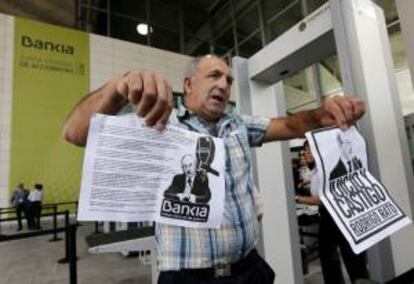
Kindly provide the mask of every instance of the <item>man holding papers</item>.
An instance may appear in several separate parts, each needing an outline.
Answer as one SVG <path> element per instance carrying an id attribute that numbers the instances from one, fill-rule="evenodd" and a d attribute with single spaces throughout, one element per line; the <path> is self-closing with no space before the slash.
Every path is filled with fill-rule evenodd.
<path id="1" fill-rule="evenodd" d="M 224 140 L 226 169 L 225 178 L 225 205 L 222 226 L 217 229 L 199 229 L 157 224 L 156 231 L 160 276 L 159 283 L 217 283 L 219 277 L 221 283 L 273 283 L 275 275 L 271 268 L 258 254 L 255 248 L 258 242 L 259 225 L 257 220 L 253 194 L 254 188 L 250 147 L 260 146 L 264 142 L 290 139 L 303 136 L 305 132 L 319 127 L 336 125 L 344 129 L 361 117 L 365 109 L 364 103 L 356 98 L 346 96 L 329 98 L 316 110 L 300 112 L 289 116 L 270 119 L 266 118 L 224 114 L 224 110 L 229 99 L 231 86 L 233 79 L 230 68 L 224 60 L 214 55 L 195 57 L 188 65 L 184 75 L 185 103 L 172 114 L 172 91 L 168 83 L 157 73 L 146 71 L 131 71 L 119 77 L 114 78 L 101 88 L 81 100 L 70 115 L 64 129 L 64 136 L 69 142 L 79 145 L 85 145 L 88 132 L 89 120 L 94 113 L 115 114 L 127 104 L 131 102 L 135 107 L 137 115 L 144 117 L 147 124 L 161 130 L 169 123 L 195 132 L 218 137 Z"/>

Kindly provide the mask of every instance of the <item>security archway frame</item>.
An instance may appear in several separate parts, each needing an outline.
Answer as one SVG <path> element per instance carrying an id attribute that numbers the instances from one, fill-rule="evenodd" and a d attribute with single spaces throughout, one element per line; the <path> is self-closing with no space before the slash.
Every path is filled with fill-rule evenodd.
<path id="1" fill-rule="evenodd" d="M 400 104 L 393 72 L 393 66 L 383 10 L 370 0 L 330 0 L 327 4 L 321 7 L 285 33 L 248 59 L 237 57 L 233 59 L 233 70 L 236 80 L 235 91 L 238 110 L 242 113 L 272 117 L 284 116 L 286 112 L 283 90 L 282 79 L 335 53 L 338 55 L 344 92 L 362 98 L 367 104 L 366 116 L 358 123 L 360 130 L 367 139 L 369 160 L 372 172 L 379 177 L 406 213 L 412 218 L 414 194 L 409 188 L 414 182 L 402 117 Z M 303 283 L 296 218 L 289 146 L 286 142 L 268 143 L 255 151 L 256 179 L 264 199 L 263 240 L 263 250 L 266 259 L 277 273 L 277 283 Z M 410 225 L 368 250 L 370 274 L 374 280 L 383 283 L 414 267 L 414 227 Z"/>

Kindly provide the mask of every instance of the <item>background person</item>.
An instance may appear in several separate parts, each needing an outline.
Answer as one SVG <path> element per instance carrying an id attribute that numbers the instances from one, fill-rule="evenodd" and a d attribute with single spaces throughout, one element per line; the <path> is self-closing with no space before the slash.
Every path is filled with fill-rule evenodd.
<path id="1" fill-rule="evenodd" d="M 32 209 L 32 204 L 30 200 L 29 199 L 30 190 L 26 188 L 23 189 L 24 193 L 24 196 L 23 203 L 25 215 L 27 221 L 27 225 L 30 230 L 31 230 L 35 229 L 35 223 L 33 214 Z"/>
<path id="2" fill-rule="evenodd" d="M 22 183 L 18 183 L 15 188 L 12 194 L 11 201 L 10 199 L 11 204 L 15 207 L 16 211 L 16 215 L 18 224 L 18 231 L 22 230 L 23 226 L 22 225 L 22 214 L 23 212 L 27 218 L 27 214 L 24 200 L 25 200 L 24 184 Z M 28 226 L 29 228 L 29 223 Z"/>
<path id="3" fill-rule="evenodd" d="M 310 196 L 311 173 L 304 156 L 304 152 L 302 149 L 299 154 L 299 167 L 297 168 L 299 181 L 297 185 L 297 194 L 299 195 L 306 196 Z"/>
<path id="4" fill-rule="evenodd" d="M 290 139 L 303 136 L 306 131 L 324 126 L 337 125 L 345 129 L 363 115 L 365 107 L 363 102 L 353 97 L 336 97 L 325 100 L 322 106 L 315 110 L 296 113 L 287 117 L 269 118 L 245 116 L 224 113 L 229 98 L 232 81 L 231 69 L 223 59 L 213 55 L 195 57 L 188 65 L 185 72 L 184 83 L 185 102 L 170 116 L 172 109 L 172 94 L 171 87 L 159 74 L 148 71 L 131 71 L 121 76 L 111 79 L 107 84 L 80 101 L 70 115 L 64 127 L 64 136 L 68 141 L 77 145 L 85 145 L 87 136 L 90 118 L 95 113 L 116 114 L 128 103 L 134 104 L 137 115 L 145 118 L 147 124 L 161 130 L 168 121 L 176 126 L 207 135 L 219 137 L 224 140 L 226 169 L 225 176 L 225 205 L 222 226 L 217 229 L 207 229 L 189 228 L 160 224 L 156 225 L 159 276 L 158 283 L 162 284 L 171 283 L 239 283 L 260 284 L 273 283 L 275 275 L 270 266 L 260 257 L 255 248 L 258 242 L 259 225 L 253 197 L 253 172 L 250 148 L 258 146 L 265 142 Z"/>
<path id="5" fill-rule="evenodd" d="M 28 198 L 31 203 L 32 212 L 34 220 L 34 228 L 39 230 L 40 228 L 41 230 L 40 221 L 42 207 L 43 195 L 43 185 L 38 183 L 34 184 L 34 188 L 30 193 Z"/>

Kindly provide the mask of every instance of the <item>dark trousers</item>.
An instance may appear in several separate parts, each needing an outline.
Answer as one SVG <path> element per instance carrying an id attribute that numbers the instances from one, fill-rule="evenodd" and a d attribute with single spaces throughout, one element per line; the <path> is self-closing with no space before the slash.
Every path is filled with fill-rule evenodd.
<path id="1" fill-rule="evenodd" d="M 41 202 L 37 201 L 33 201 L 35 202 L 32 202 L 32 210 L 34 221 L 34 225 L 36 229 L 40 229 L 40 219 L 42 206 Z"/>
<path id="2" fill-rule="evenodd" d="M 33 212 L 32 203 L 27 201 L 28 202 L 24 202 L 22 206 L 24 207 L 25 216 L 27 221 L 27 225 L 29 229 L 33 229 L 35 228 Z"/>
<path id="3" fill-rule="evenodd" d="M 215 278 L 213 269 L 189 269 L 177 271 L 164 271 L 159 274 L 158 284 L 237 284 L 274 284 L 275 274 L 272 269 L 258 254 L 256 250 L 254 250 L 243 260 L 233 266 L 231 276 L 219 278 Z"/>
<path id="4" fill-rule="evenodd" d="M 23 228 L 22 223 L 22 213 L 23 213 L 25 218 L 26 218 L 28 228 L 32 228 L 34 226 L 33 221 L 33 219 L 31 209 L 31 205 L 26 202 L 24 202 L 16 206 L 16 215 L 18 223 L 18 228 L 21 230 Z"/>
<path id="5" fill-rule="evenodd" d="M 339 247 L 346 269 L 352 282 L 354 283 L 356 279 L 369 279 L 369 274 L 367 269 L 365 252 L 358 255 L 354 254 L 350 246 L 342 234 L 332 218 L 327 211 L 325 207 L 320 206 L 320 218 L 319 241 L 319 251 L 323 277 L 326 284 L 340 284 L 345 283 L 341 267 L 340 256 L 339 258 L 338 247 Z"/>
<path id="6" fill-rule="evenodd" d="M 18 227 L 21 231 L 22 227 L 22 212 L 25 212 L 24 207 L 20 204 L 15 207 L 16 209 L 16 214 L 18 225 Z"/>

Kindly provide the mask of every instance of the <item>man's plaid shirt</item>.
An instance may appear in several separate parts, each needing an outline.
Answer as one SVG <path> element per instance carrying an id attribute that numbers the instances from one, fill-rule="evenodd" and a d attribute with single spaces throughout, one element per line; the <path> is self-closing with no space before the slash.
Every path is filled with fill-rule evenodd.
<path id="1" fill-rule="evenodd" d="M 226 164 L 225 185 L 225 205 L 222 226 L 218 229 L 209 229 L 187 228 L 161 224 L 156 224 L 156 234 L 158 253 L 159 269 L 162 271 L 209 267 L 236 262 L 248 254 L 257 245 L 259 230 L 255 204 L 251 154 L 251 147 L 261 145 L 269 123 L 269 119 L 264 118 L 223 114 L 221 118 L 214 129 L 209 128 L 209 125 L 197 116 L 190 113 L 184 106 L 180 106 L 177 112 L 173 113 L 170 118 L 170 122 L 181 127 L 201 133 L 215 136 L 224 139 Z"/>

